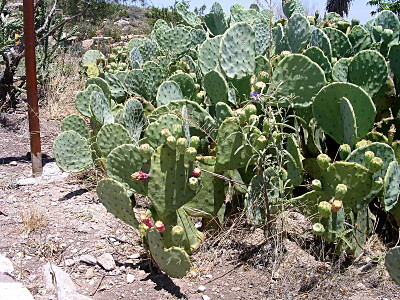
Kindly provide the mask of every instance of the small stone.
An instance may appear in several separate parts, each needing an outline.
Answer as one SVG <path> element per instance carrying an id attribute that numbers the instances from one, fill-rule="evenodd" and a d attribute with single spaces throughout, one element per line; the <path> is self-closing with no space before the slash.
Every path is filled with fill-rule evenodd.
<path id="1" fill-rule="evenodd" d="M 87 270 L 85 274 L 85 278 L 87 279 L 90 279 L 94 277 L 95 276 L 94 272 L 94 268 L 91 268 L 87 269 Z"/>
<path id="2" fill-rule="evenodd" d="M 356 289 L 362 290 L 366 290 L 367 288 L 363 283 L 359 283 L 357 284 L 356 285 Z"/>
<path id="3" fill-rule="evenodd" d="M 206 278 L 211 279 L 213 276 L 210 274 L 205 275 Z"/>
<path id="4" fill-rule="evenodd" d="M 97 260 L 94 256 L 89 254 L 84 254 L 86 255 L 81 255 L 79 259 L 80 261 L 90 265 L 95 265 L 97 264 Z"/>
<path id="5" fill-rule="evenodd" d="M 204 292 L 206 289 L 206 287 L 202 285 L 200 285 L 197 290 L 199 292 Z"/>
<path id="6" fill-rule="evenodd" d="M 202 300 L 211 300 L 211 298 L 209 296 L 205 295 L 203 295 L 202 298 Z"/>
<path id="7" fill-rule="evenodd" d="M 65 266 L 70 267 L 74 265 L 75 263 L 74 259 L 66 259 L 65 262 Z"/>
<path id="8" fill-rule="evenodd" d="M 130 255 L 126 258 L 131 259 L 138 259 L 142 256 L 141 255 L 140 253 L 135 253 Z"/>
<path id="9" fill-rule="evenodd" d="M 17 166 L 18 165 L 17 161 L 12 161 L 8 164 L 11 166 Z"/>
<path id="10" fill-rule="evenodd" d="M 233 287 L 231 290 L 236 292 L 241 290 L 241 288 L 239 287 Z"/>
<path id="11" fill-rule="evenodd" d="M 52 202 L 51 203 L 52 206 L 57 206 L 58 204 L 58 203 L 54 201 Z"/>
<path id="12" fill-rule="evenodd" d="M 116 267 L 115 261 L 110 253 L 104 253 L 104 254 L 98 257 L 97 260 L 98 264 L 107 271 L 110 271 L 115 269 Z"/>
<path id="13" fill-rule="evenodd" d="M 134 282 L 135 278 L 136 277 L 132 274 L 127 274 L 127 275 L 126 279 L 127 283 L 130 283 Z"/>

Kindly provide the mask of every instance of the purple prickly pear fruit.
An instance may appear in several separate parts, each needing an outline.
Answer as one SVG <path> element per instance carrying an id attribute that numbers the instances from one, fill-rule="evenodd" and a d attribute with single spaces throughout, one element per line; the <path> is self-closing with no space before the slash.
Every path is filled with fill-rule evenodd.
<path id="1" fill-rule="evenodd" d="M 325 229 L 323 225 L 320 223 L 315 223 L 313 226 L 313 231 L 315 234 L 320 236 L 324 234 L 325 233 Z"/>
<path id="2" fill-rule="evenodd" d="M 197 151 L 194 147 L 188 147 L 186 150 L 187 158 L 188 156 L 189 161 L 194 161 L 196 159 Z"/>
<path id="3" fill-rule="evenodd" d="M 152 155 L 154 151 L 154 150 L 148 143 L 140 145 L 140 152 L 143 157 L 147 160 L 150 160 Z"/>
<path id="4" fill-rule="evenodd" d="M 198 149 L 198 148 L 200 144 L 200 138 L 197 136 L 192 136 L 190 140 L 190 145 L 196 149 Z"/>
<path id="5" fill-rule="evenodd" d="M 165 232 L 165 226 L 163 222 L 161 221 L 157 221 L 155 224 L 155 228 L 161 233 Z"/>
<path id="6" fill-rule="evenodd" d="M 146 173 L 141 171 L 137 171 L 139 172 L 136 172 L 131 175 L 131 179 L 134 181 L 146 181 L 148 179 L 149 175 Z"/>
<path id="7" fill-rule="evenodd" d="M 187 139 L 185 138 L 178 138 L 176 143 L 177 149 L 177 150 L 182 154 L 186 152 L 187 144 L 188 146 Z"/>
<path id="8" fill-rule="evenodd" d="M 194 177 L 199 177 L 201 174 L 201 169 L 197 167 L 193 169 L 192 174 Z"/>
<path id="9" fill-rule="evenodd" d="M 331 160 L 328 155 L 324 154 L 321 154 L 317 156 L 317 163 L 319 167 L 323 170 L 327 170 L 331 161 Z"/>
<path id="10" fill-rule="evenodd" d="M 199 182 L 198 178 L 194 177 L 190 177 L 188 183 L 189 187 L 193 190 L 197 190 L 199 183 Z"/>
<path id="11" fill-rule="evenodd" d="M 335 199 L 339 200 L 343 200 L 344 197 L 347 192 L 347 186 L 344 184 L 338 184 L 335 189 Z"/>
<path id="12" fill-rule="evenodd" d="M 152 227 L 154 227 L 154 225 L 151 219 L 146 213 L 142 213 L 140 216 L 140 219 L 143 224 L 151 228 Z"/>
<path id="13" fill-rule="evenodd" d="M 329 218 L 331 214 L 332 205 L 329 202 L 325 201 L 321 201 L 318 206 L 318 210 L 322 218 Z"/>
<path id="14" fill-rule="evenodd" d="M 313 190 L 317 191 L 321 191 L 322 189 L 322 184 L 320 180 L 316 179 L 315 178 L 312 182 L 312 186 Z"/>
<path id="15" fill-rule="evenodd" d="M 332 205 L 331 212 L 334 213 L 335 213 L 341 209 L 343 205 L 343 202 L 340 200 L 333 200 L 331 204 Z"/>
<path id="16" fill-rule="evenodd" d="M 176 144 L 177 142 L 175 137 L 171 135 L 172 136 L 170 136 L 166 139 L 166 143 L 171 149 L 175 150 L 176 148 Z"/>

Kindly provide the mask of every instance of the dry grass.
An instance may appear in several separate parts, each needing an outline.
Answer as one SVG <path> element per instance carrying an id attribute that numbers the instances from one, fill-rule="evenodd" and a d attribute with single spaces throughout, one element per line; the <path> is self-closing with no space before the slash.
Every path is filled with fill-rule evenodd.
<path id="1" fill-rule="evenodd" d="M 32 232 L 42 228 L 46 226 L 47 222 L 43 212 L 34 208 L 29 208 L 25 210 L 20 212 L 19 215 L 21 219 L 23 224 L 23 229 L 22 227 L 21 232 L 26 232 L 24 233 L 29 234 Z"/>
<path id="2" fill-rule="evenodd" d="M 77 92 L 84 89 L 84 79 L 80 77 L 80 72 L 79 62 L 81 58 L 80 56 L 76 56 L 69 53 L 62 52 L 57 58 L 52 67 L 48 82 L 44 87 L 44 104 L 45 108 L 43 111 L 43 115 L 48 119 L 57 120 L 61 120 L 69 115 L 78 113 L 75 107 L 75 96 Z"/>

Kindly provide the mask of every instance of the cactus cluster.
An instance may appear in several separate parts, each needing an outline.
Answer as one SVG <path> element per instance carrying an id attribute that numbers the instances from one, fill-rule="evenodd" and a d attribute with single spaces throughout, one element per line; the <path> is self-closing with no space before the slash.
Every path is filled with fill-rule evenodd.
<path id="1" fill-rule="evenodd" d="M 292 205 L 314 221 L 312 230 L 324 239 L 337 245 L 338 250 L 359 253 L 371 233 L 373 217 L 368 205 L 376 200 L 399 226 L 400 224 L 399 179 L 400 139 L 396 130 L 399 109 L 399 42 L 400 22 L 391 12 L 383 11 L 363 26 L 356 20 L 348 22 L 336 14 L 328 13 L 321 20 L 318 15 L 306 17 L 300 1 L 284 0 L 283 7 L 287 19 L 276 20 L 271 12 L 252 5 L 248 10 L 239 4 L 232 5 L 228 16 L 217 2 L 202 19 L 178 3 L 176 9 L 185 23 L 174 27 L 159 19 L 148 37 L 134 39 L 108 57 L 96 51 L 87 51 L 82 62 L 89 76 L 85 89 L 76 95 L 76 107 L 82 116 L 70 116 L 63 121 L 63 133 L 55 140 L 54 151 L 57 163 L 65 171 L 78 172 L 97 164 L 104 169 L 108 177 L 99 182 L 97 190 L 100 200 L 110 212 L 125 222 L 140 229 L 144 243 L 157 265 L 170 276 L 183 277 L 190 269 L 190 254 L 200 245 L 203 235 L 193 224 L 191 217 L 201 217 L 205 221 L 222 222 L 229 212 L 230 200 L 235 194 L 250 224 L 262 225 L 271 224 L 270 215 L 278 212 L 282 206 Z M 152 204 L 146 214 L 139 216 L 132 200 L 135 194 L 146 195 Z M 305 183 L 313 190 L 299 196 Z M 334 160 L 325 153 L 340 153 Z"/>

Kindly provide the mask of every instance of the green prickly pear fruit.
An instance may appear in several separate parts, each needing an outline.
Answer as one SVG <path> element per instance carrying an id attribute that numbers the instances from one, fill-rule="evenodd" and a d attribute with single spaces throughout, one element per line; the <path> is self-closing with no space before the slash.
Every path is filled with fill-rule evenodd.
<path id="1" fill-rule="evenodd" d="M 172 241 L 173 245 L 178 246 L 176 247 L 180 247 L 183 245 L 184 237 L 184 231 L 183 227 L 177 225 L 173 227 L 171 231 Z"/>
<path id="2" fill-rule="evenodd" d="M 192 72 L 189 73 L 189 74 L 192 78 L 194 81 L 195 83 L 197 80 L 197 78 L 196 73 Z"/>
<path id="3" fill-rule="evenodd" d="M 187 144 L 188 146 L 187 139 L 185 138 L 178 138 L 176 143 L 177 149 L 177 150 L 182 154 L 186 152 Z"/>
<path id="4" fill-rule="evenodd" d="M 382 31 L 381 38 L 383 43 L 388 44 L 393 40 L 393 30 L 387 28 Z"/>
<path id="5" fill-rule="evenodd" d="M 262 151 L 267 147 L 268 140 L 267 139 L 264 135 L 262 135 L 258 137 L 256 141 L 256 145 L 255 146 L 257 150 Z"/>
<path id="6" fill-rule="evenodd" d="M 370 151 L 366 151 L 364 154 L 364 161 L 365 165 L 369 166 L 372 160 L 375 156 L 374 152 Z"/>
<path id="7" fill-rule="evenodd" d="M 197 190 L 198 186 L 199 186 L 199 182 L 198 178 L 194 177 L 190 177 L 188 183 L 189 188 L 191 188 L 193 190 Z"/>
<path id="8" fill-rule="evenodd" d="M 195 99 L 195 101 L 199 104 L 203 103 L 206 98 L 206 93 L 205 91 L 201 91 L 197 93 Z"/>
<path id="9" fill-rule="evenodd" d="M 320 169 L 325 170 L 328 168 L 331 161 L 331 160 L 328 155 L 324 154 L 321 154 L 317 156 L 317 163 L 320 168 Z"/>
<path id="10" fill-rule="evenodd" d="M 316 179 L 315 178 L 312 182 L 312 187 L 314 191 L 321 191 L 322 189 L 322 184 L 320 180 Z"/>
<path id="11" fill-rule="evenodd" d="M 374 38 L 376 42 L 379 42 L 381 39 L 383 28 L 383 27 L 379 25 L 380 26 L 373 26 L 373 28 L 371 29 L 373 29 L 372 33 Z"/>
<path id="12" fill-rule="evenodd" d="M 331 212 L 334 213 L 335 213 L 341 209 L 343 205 L 343 202 L 340 200 L 333 200 L 331 204 L 332 206 Z"/>
<path id="13" fill-rule="evenodd" d="M 315 25 L 315 19 L 316 21 L 315 16 L 307 16 L 307 20 L 309 21 L 310 25 Z"/>
<path id="14" fill-rule="evenodd" d="M 172 135 L 169 129 L 168 128 L 164 128 L 163 130 L 162 128 L 160 135 L 161 133 L 161 135 L 165 140 L 170 136 Z"/>
<path id="15" fill-rule="evenodd" d="M 321 201 L 318 206 L 318 210 L 322 218 L 329 218 L 331 215 L 332 204 L 326 201 Z"/>
<path id="16" fill-rule="evenodd" d="M 335 199 L 339 200 L 343 200 L 343 198 L 347 192 L 347 186 L 344 184 L 338 184 L 335 189 Z"/>
<path id="17" fill-rule="evenodd" d="M 351 24 L 353 27 L 357 25 L 360 25 L 360 19 L 356 18 L 354 18 L 351 20 Z"/>
<path id="18" fill-rule="evenodd" d="M 259 123 L 259 117 L 256 115 L 254 114 L 250 116 L 248 120 L 249 125 L 251 125 L 257 127 Z"/>
<path id="19" fill-rule="evenodd" d="M 315 13 L 315 20 L 318 20 L 319 16 L 320 15 L 318 10 L 316 10 Z"/>
<path id="20" fill-rule="evenodd" d="M 368 145 L 370 144 L 370 141 L 364 140 L 362 140 L 356 143 L 356 147 L 357 149 Z"/>
<path id="21" fill-rule="evenodd" d="M 235 113 L 239 120 L 240 125 L 244 125 L 246 122 L 246 115 L 244 109 L 240 108 L 236 110 Z"/>
<path id="22" fill-rule="evenodd" d="M 200 84 L 197 84 L 197 82 L 194 86 L 194 92 L 195 94 L 199 93 L 201 88 Z"/>
<path id="23" fill-rule="evenodd" d="M 265 71 L 261 71 L 261 73 L 260 71 L 257 77 L 257 80 L 262 82 L 267 83 L 269 82 L 270 77 L 268 73 L 268 72 Z"/>
<path id="24" fill-rule="evenodd" d="M 380 177 L 377 178 L 377 179 L 373 181 L 372 186 L 372 188 L 371 189 L 375 191 L 380 190 L 382 189 L 384 182 L 382 178 Z"/>
<path id="25" fill-rule="evenodd" d="M 194 147 L 188 147 L 186 150 L 187 158 L 188 156 L 189 161 L 194 161 L 196 159 L 197 151 Z"/>
<path id="26" fill-rule="evenodd" d="M 247 121 L 248 119 L 249 121 L 250 116 L 253 115 L 257 114 L 257 108 L 254 104 L 250 104 L 248 105 L 243 109 L 245 113 Z"/>
<path id="27" fill-rule="evenodd" d="M 172 129 L 172 134 L 176 139 L 177 137 L 177 139 L 181 137 L 182 133 L 182 125 L 180 124 L 173 124 Z"/>
<path id="28" fill-rule="evenodd" d="M 140 145 L 140 152 L 143 157 L 147 160 L 150 160 L 154 151 L 154 150 L 148 143 Z"/>
<path id="29" fill-rule="evenodd" d="M 175 137 L 171 135 L 172 136 L 169 136 L 166 140 L 166 144 L 173 150 L 177 149 L 176 148 L 177 141 Z"/>
<path id="30" fill-rule="evenodd" d="M 192 136 L 190 140 L 190 146 L 194 147 L 195 149 L 199 149 L 198 148 L 200 144 L 200 138 L 197 136 Z"/>
<path id="31" fill-rule="evenodd" d="M 321 236 L 325 233 L 325 229 L 323 225 L 320 223 L 315 223 L 312 228 L 314 233 L 317 235 Z"/>
<path id="32" fill-rule="evenodd" d="M 341 159 L 344 160 L 349 156 L 351 152 L 351 148 L 350 145 L 346 144 L 342 144 L 341 146 L 340 144 L 339 150 L 339 154 Z"/>
<path id="33" fill-rule="evenodd" d="M 254 85 L 253 91 L 254 90 L 258 93 L 263 93 L 266 88 L 266 83 L 265 83 L 261 81 L 257 82 Z"/>
<path id="34" fill-rule="evenodd" d="M 383 160 L 379 157 L 374 157 L 371 161 L 369 167 L 367 166 L 372 173 L 375 173 L 381 170 L 383 166 Z"/>
<path id="35" fill-rule="evenodd" d="M 274 120 L 270 118 L 265 118 L 263 122 L 263 132 L 264 134 L 268 134 L 270 133 L 271 125 L 272 125 L 274 124 Z"/>

